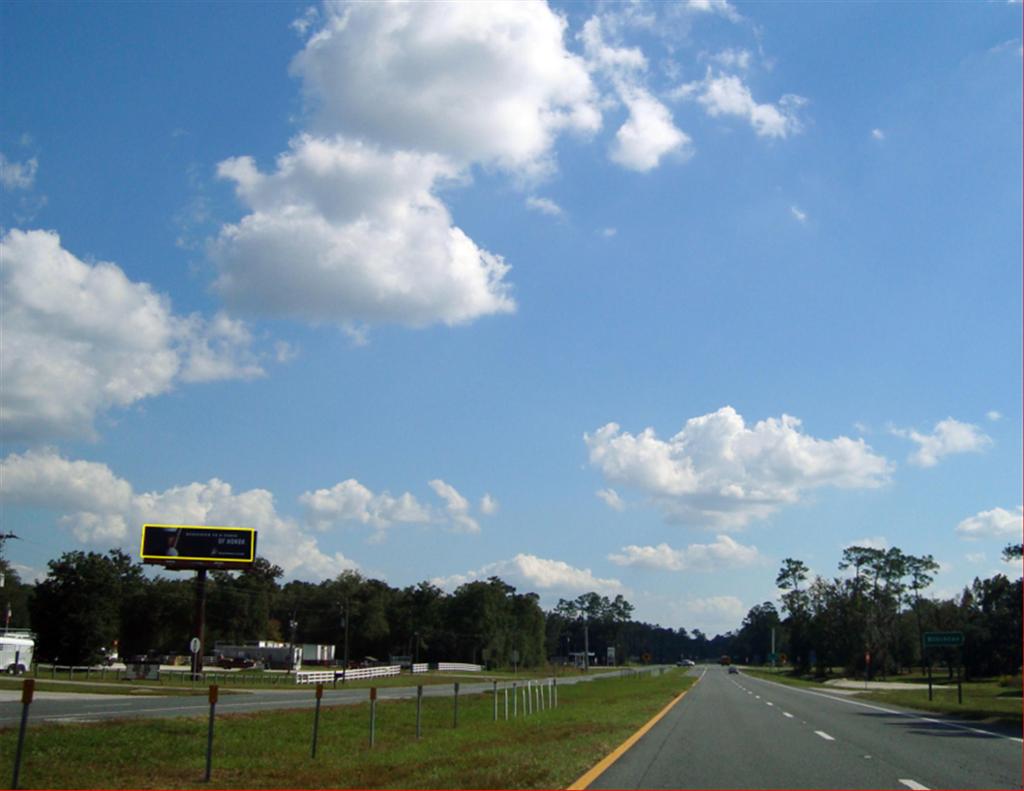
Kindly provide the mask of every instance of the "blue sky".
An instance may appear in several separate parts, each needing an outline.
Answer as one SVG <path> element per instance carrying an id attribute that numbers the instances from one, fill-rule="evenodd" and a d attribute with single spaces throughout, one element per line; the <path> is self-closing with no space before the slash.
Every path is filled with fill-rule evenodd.
<path id="1" fill-rule="evenodd" d="M 802 557 L 815 572 L 834 576 L 843 546 L 864 541 L 933 555 L 943 564 L 932 593 L 947 596 L 975 577 L 1005 570 L 999 550 L 1021 534 L 1021 4 L 746 4 L 709 0 L 688 3 L 342 4 L 5 4 L 0 7 L 0 155 L 3 314 L 0 318 L 0 500 L 10 559 L 30 579 L 63 550 L 137 548 L 142 522 L 255 526 L 262 552 L 295 579 L 322 580 L 350 567 L 399 587 L 429 578 L 446 587 L 494 573 L 549 605 L 589 590 L 626 595 L 642 620 L 717 632 L 736 627 L 752 605 L 775 598 L 774 577 L 783 557 Z"/>

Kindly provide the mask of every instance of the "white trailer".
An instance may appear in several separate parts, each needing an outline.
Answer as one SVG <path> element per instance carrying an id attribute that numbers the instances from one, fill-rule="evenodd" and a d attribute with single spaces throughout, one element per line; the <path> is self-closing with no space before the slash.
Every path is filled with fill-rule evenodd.
<path id="1" fill-rule="evenodd" d="M 10 674 L 21 674 L 31 667 L 34 649 L 34 639 L 31 635 L 6 633 L 0 635 L 0 670 Z"/>

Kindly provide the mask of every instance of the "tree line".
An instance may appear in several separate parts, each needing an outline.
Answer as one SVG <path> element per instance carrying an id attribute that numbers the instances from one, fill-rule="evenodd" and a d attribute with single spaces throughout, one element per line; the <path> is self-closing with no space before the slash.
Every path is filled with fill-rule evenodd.
<path id="1" fill-rule="evenodd" d="M 254 640 L 335 645 L 335 659 L 341 662 L 346 654 L 351 661 L 407 656 L 419 661 L 464 661 L 492 667 L 534 666 L 584 652 L 586 645 L 597 664 L 628 661 L 673 662 L 684 656 L 702 657 L 712 644 L 699 630 L 671 629 L 632 620 L 633 606 L 620 595 L 612 599 L 590 591 L 545 613 L 536 593 L 524 593 L 497 577 L 467 582 L 449 594 L 428 581 L 399 589 L 349 570 L 321 583 L 297 581 L 282 583 L 283 569 L 260 557 L 251 567 L 239 572 L 211 571 L 206 581 L 205 652 L 212 655 L 215 642 L 237 644 Z M 194 630 L 195 582 L 189 577 L 147 576 L 142 565 L 117 548 L 106 553 L 72 551 L 48 563 L 47 578 L 34 585 L 22 584 L 0 557 L 0 569 L 6 570 L 5 592 L 18 603 L 13 625 L 29 625 L 37 635 L 36 658 L 70 664 L 93 664 L 115 650 L 122 659 L 145 654 L 185 654 Z"/>
<path id="2" fill-rule="evenodd" d="M 924 596 L 939 566 L 931 555 L 913 556 L 895 547 L 887 549 L 853 545 L 844 550 L 837 569 L 848 574 L 827 579 L 819 575 L 810 581 L 808 567 L 799 559 L 785 558 L 775 581 L 781 591 L 781 613 L 771 601 L 752 607 L 740 628 L 729 636 L 728 651 L 742 660 L 768 663 L 774 630 L 777 659 L 784 655 L 797 672 L 826 675 L 835 667 L 847 675 L 870 676 L 896 674 L 915 667 L 941 666 L 950 671 L 960 664 L 969 677 L 1019 673 L 1022 661 L 1022 580 L 1011 581 L 1001 573 L 987 579 L 977 578 L 956 597 L 945 599 Z M 962 647 L 924 649 L 923 637 L 926 632 L 961 632 L 965 639 Z M 1005 547 L 1005 560 L 1022 558 L 1022 544 Z"/>

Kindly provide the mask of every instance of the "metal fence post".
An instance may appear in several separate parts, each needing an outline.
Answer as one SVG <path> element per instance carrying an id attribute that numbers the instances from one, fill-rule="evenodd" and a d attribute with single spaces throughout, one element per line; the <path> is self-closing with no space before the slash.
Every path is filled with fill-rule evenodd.
<path id="1" fill-rule="evenodd" d="M 22 688 L 22 701 L 23 707 L 15 758 L 11 788 L 18 789 L 18 783 L 29 710 L 33 698 L 35 682 L 35 679 L 25 679 Z"/>
<path id="2" fill-rule="evenodd" d="M 504 719 L 507 721 L 509 718 L 509 708 L 508 691 L 508 687 L 505 687 L 503 691 L 504 691 Z"/>
<path id="3" fill-rule="evenodd" d="M 312 740 L 311 758 L 315 758 L 316 756 L 318 729 L 319 718 L 320 714 L 321 700 L 323 693 L 323 684 L 319 682 L 316 686 L 316 701 Z"/>
<path id="4" fill-rule="evenodd" d="M 518 694 L 517 685 L 514 681 L 512 686 L 513 708 L 513 716 L 514 718 L 518 717 Z"/>
<path id="5" fill-rule="evenodd" d="M 421 712 L 423 692 L 423 686 L 418 684 L 417 688 L 416 711 L 416 737 L 418 741 L 421 737 Z"/>
<path id="6" fill-rule="evenodd" d="M 215 712 L 215 708 L 218 697 L 218 689 L 217 685 L 210 685 L 208 695 L 210 707 L 207 745 L 206 766 L 204 782 L 210 782 L 212 767 L 212 747 L 214 730 Z"/>
<path id="7" fill-rule="evenodd" d="M 369 745 L 372 748 L 375 744 L 375 727 L 376 709 L 377 687 L 370 687 L 370 722 Z"/>
<path id="8" fill-rule="evenodd" d="M 453 728 L 458 728 L 458 708 L 459 686 L 460 688 L 459 682 L 454 682 L 454 697 L 453 720 Z"/>
<path id="9" fill-rule="evenodd" d="M 492 681 L 493 699 L 493 720 L 496 721 L 498 720 L 498 709 L 497 686 L 497 681 Z"/>

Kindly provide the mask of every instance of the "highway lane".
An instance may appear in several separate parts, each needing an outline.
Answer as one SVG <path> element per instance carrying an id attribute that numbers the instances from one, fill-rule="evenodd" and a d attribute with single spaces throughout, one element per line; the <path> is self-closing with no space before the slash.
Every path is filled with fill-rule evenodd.
<path id="1" fill-rule="evenodd" d="M 730 675 L 721 667 L 709 667 L 683 700 L 587 788 L 669 788 L 759 788 L 984 789 L 1022 788 L 1021 739 L 981 726 L 931 717 L 838 695 L 827 695 L 756 679 L 742 674 Z"/>
<path id="2" fill-rule="evenodd" d="M 114 719 L 206 716 L 210 710 L 206 696 L 143 696 L 39 693 L 30 710 L 30 725 L 53 722 L 95 722 Z M 223 688 L 216 707 L 217 714 L 248 713 L 286 709 L 311 709 L 315 706 L 314 685 L 304 685 L 285 690 L 236 690 Z M 369 691 L 366 687 L 355 689 L 325 685 L 322 706 L 353 705 L 368 702 Z M 0 728 L 18 726 L 21 715 L 20 692 L 15 692 L 0 701 Z M 378 700 L 415 699 L 416 686 L 390 687 L 378 687 Z M 468 680 L 460 683 L 460 695 L 491 693 L 493 683 Z M 453 684 L 428 684 L 423 687 L 424 698 L 453 697 Z M 600 679 L 605 673 L 595 673 L 588 676 L 574 676 L 558 678 L 557 683 L 561 686 Z M 512 682 L 501 682 L 498 687 L 500 696 L 506 687 L 511 688 Z M 520 690 L 526 681 L 518 681 L 516 687 Z"/>

